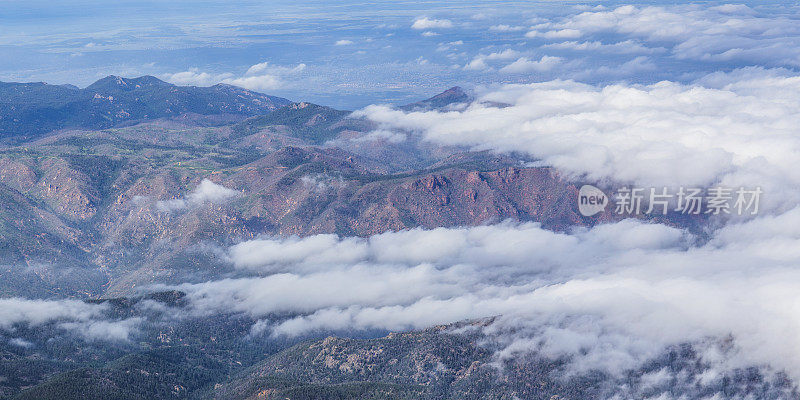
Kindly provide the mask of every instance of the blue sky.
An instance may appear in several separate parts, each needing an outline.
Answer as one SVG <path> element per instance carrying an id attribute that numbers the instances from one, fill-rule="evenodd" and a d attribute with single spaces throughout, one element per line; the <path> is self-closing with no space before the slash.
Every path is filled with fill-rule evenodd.
<path id="1" fill-rule="evenodd" d="M 412 2 L 382 1 L 279 1 L 263 2 L 180 1 L 168 2 L 140 1 L 103 2 L 95 1 L 3 1 L 0 17 L 0 81 L 40 81 L 86 85 L 106 75 L 136 76 L 149 74 L 180 84 L 208 85 L 223 81 L 290 98 L 353 109 L 377 102 L 401 103 L 424 97 L 454 85 L 471 86 L 569 79 L 590 83 L 630 82 L 647 84 L 662 80 L 691 82 L 713 72 L 752 66 L 795 69 L 800 65 L 800 8 L 796 2 L 751 2 L 741 6 L 709 1 L 692 5 L 661 2 L 607 2 L 588 4 L 580 2 L 458 1 Z"/>

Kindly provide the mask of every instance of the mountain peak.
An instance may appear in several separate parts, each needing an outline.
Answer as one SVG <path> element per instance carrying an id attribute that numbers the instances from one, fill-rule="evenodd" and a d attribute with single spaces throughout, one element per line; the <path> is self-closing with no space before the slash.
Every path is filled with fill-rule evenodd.
<path id="1" fill-rule="evenodd" d="M 466 92 L 462 87 L 458 86 L 454 86 L 433 97 L 434 98 L 444 96 L 468 96 Z"/>
<path id="2" fill-rule="evenodd" d="M 458 86 L 454 86 L 430 98 L 417 102 L 398 107 L 400 109 L 405 111 L 420 110 L 431 110 L 444 108 L 454 104 L 463 103 L 468 103 L 474 99 L 462 88 Z"/>
<path id="3" fill-rule="evenodd" d="M 95 82 L 87 87 L 86 90 L 99 91 L 117 91 L 122 90 L 124 91 L 137 89 L 147 87 L 161 87 L 172 86 L 172 85 L 153 76 L 147 75 L 135 78 L 126 78 L 114 75 L 110 75 Z"/>
<path id="4" fill-rule="evenodd" d="M 434 103 L 444 103 L 447 105 L 455 103 L 462 103 L 469 102 L 471 99 L 470 95 L 465 92 L 460 86 L 454 86 L 430 98 L 423 101 L 423 102 Z"/>

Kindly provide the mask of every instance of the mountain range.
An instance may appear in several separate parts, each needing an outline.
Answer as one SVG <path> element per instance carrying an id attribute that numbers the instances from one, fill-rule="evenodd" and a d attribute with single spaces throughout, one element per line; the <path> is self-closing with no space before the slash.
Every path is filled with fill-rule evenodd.
<path id="1" fill-rule="evenodd" d="M 120 319 L 133 319 L 164 306 L 183 314 L 185 292 L 155 290 L 160 285 L 203 282 L 238 275 L 222 249 L 244 240 L 322 234 L 361 237 L 414 228 L 478 226 L 510 220 L 535 223 L 559 233 L 617 218 L 612 214 L 584 218 L 577 210 L 578 181 L 526 158 L 433 144 L 410 131 L 376 136 L 376 123 L 326 106 L 287 100 L 226 85 L 207 87 L 179 87 L 148 76 L 133 79 L 108 76 L 83 89 L 39 83 L 0 83 L 0 291 L 4 298 L 70 298 L 104 306 Z M 559 371 L 559 362 L 531 359 L 508 365 L 509 376 L 499 378 L 483 337 L 451 333 L 482 321 L 406 333 L 362 332 L 351 338 L 317 337 L 250 339 L 254 318 L 233 312 L 218 316 L 192 316 L 142 325 L 136 342 L 106 343 L 58 335 L 55 327 L 15 327 L 9 335 L 26 338 L 20 346 L 4 340 L 0 346 L 0 397 L 27 399 L 104 398 L 137 399 L 176 398 L 329 399 L 440 399 L 585 398 L 603 395 L 614 379 L 604 376 L 579 377 L 567 387 L 549 377 Z M 397 107 L 405 111 L 444 110 L 467 106 L 475 98 L 457 86 L 426 100 Z M 669 214 L 659 221 L 699 231 L 704 220 Z M 676 350 L 675 365 L 689 363 L 693 355 Z M 740 393 L 764 393 L 775 388 L 755 385 Z"/>
<path id="2" fill-rule="evenodd" d="M 82 89 L 69 85 L 49 85 L 45 83 L 10 83 L 0 82 L 0 140 L 19 142 L 32 139 L 51 131 L 68 128 L 101 129 L 137 121 L 182 115 L 187 113 L 203 115 L 240 115 L 249 116 L 263 114 L 290 103 L 287 99 L 264 95 L 229 85 L 221 84 L 209 87 L 189 87 L 172 85 L 151 76 L 145 76 L 130 79 L 114 76 L 108 76 Z"/>
<path id="3" fill-rule="evenodd" d="M 0 217 L 4 239 L 0 255 L 7 265 L 0 291 L 8 295 L 57 294 L 127 295 L 138 284 L 205 276 L 208 262 L 187 250 L 194 242 L 209 241 L 221 244 L 265 235 L 306 235 L 322 233 L 362 236 L 415 227 L 470 226 L 512 219 L 541 222 L 545 226 L 558 230 L 586 223 L 570 203 L 577 188 L 549 167 L 526 167 L 522 160 L 489 153 L 430 146 L 413 138 L 396 143 L 381 139 L 363 140 L 374 127 L 368 120 L 348 118 L 349 112 L 303 102 L 298 103 L 222 85 L 206 88 L 178 87 L 147 76 L 133 79 L 107 77 L 82 90 L 41 84 L 19 84 L 13 87 L 30 89 L 30 95 L 10 98 L 12 104 L 26 103 L 43 119 L 42 107 L 80 107 L 68 120 L 51 119 L 46 125 L 60 128 L 47 133 L 22 131 L 8 137 L 16 143 L 0 147 L 0 196 L 4 209 Z M 164 204 L 178 204 L 206 179 L 239 193 L 228 201 L 199 203 L 171 209 Z M 469 98 L 456 87 L 412 107 L 446 107 Z M 108 111 L 111 104 L 124 117 L 95 120 L 81 117 Z M 65 92 L 76 97 L 54 103 L 52 99 Z M 67 267 L 84 271 L 80 274 L 59 274 Z M 36 124 L 35 120 L 18 119 L 18 127 Z M 115 98 L 97 104 L 96 93 Z M 242 113 L 234 119 L 223 119 L 233 113 Z"/>

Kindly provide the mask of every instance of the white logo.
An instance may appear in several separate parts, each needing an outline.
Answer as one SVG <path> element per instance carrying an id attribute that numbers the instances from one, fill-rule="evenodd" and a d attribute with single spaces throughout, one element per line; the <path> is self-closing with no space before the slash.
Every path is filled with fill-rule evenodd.
<path id="1" fill-rule="evenodd" d="M 578 204 L 579 212 L 585 216 L 592 216 L 601 212 L 604 211 L 609 201 L 605 193 L 601 190 L 591 185 L 584 185 L 579 189 Z"/>

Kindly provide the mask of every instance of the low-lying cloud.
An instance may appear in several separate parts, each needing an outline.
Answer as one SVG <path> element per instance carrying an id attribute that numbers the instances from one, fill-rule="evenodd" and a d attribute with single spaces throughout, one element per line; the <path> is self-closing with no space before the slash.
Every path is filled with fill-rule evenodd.
<path id="1" fill-rule="evenodd" d="M 719 371 L 749 366 L 772 367 L 800 380 L 800 324 L 795 291 L 800 285 L 800 188 L 800 174 L 794 165 L 800 146 L 800 79 L 789 71 L 751 68 L 706 76 L 692 84 L 666 82 L 650 85 L 589 85 L 565 80 L 498 87 L 484 91 L 474 103 L 460 110 L 403 112 L 386 106 L 371 106 L 358 113 L 379 123 L 381 130 L 401 132 L 440 144 L 526 153 L 581 180 L 660 186 L 762 186 L 765 192 L 760 215 L 720 222 L 698 236 L 666 225 L 627 220 L 559 233 L 544 230 L 538 224 L 509 222 L 488 226 L 391 232 L 364 238 L 329 235 L 281 238 L 267 237 L 235 244 L 225 254 L 241 275 L 237 278 L 178 286 L 188 293 L 190 307 L 197 314 L 239 312 L 258 320 L 252 332 L 294 336 L 320 331 L 360 329 L 406 330 L 474 318 L 500 316 L 484 330 L 500 344 L 496 357 L 504 360 L 527 352 L 570 361 L 570 371 L 601 370 L 621 376 L 674 345 L 693 343 L 712 381 Z M 720 352 L 719 344 L 731 340 L 732 348 Z"/>
<path id="2" fill-rule="evenodd" d="M 800 285 L 800 252 L 788 250 L 800 247 L 800 208 L 782 214 L 729 225 L 717 231 L 705 242 L 680 229 L 631 220 L 563 233 L 547 231 L 532 223 L 513 223 L 467 228 L 418 229 L 381 234 L 366 238 L 341 238 L 330 234 L 304 238 L 262 239 L 240 243 L 229 250 L 230 261 L 251 276 L 179 286 L 188 293 L 191 306 L 198 313 L 242 312 L 261 320 L 258 328 L 274 335 L 299 335 L 320 330 L 380 329 L 405 330 L 481 317 L 502 316 L 486 330 L 505 339 L 499 358 L 522 352 L 535 352 L 551 357 L 571 357 L 575 372 L 597 368 L 619 374 L 658 354 L 667 346 L 733 337 L 736 350 L 715 363 L 731 368 L 753 365 L 770 365 L 800 379 L 799 322 L 794 290 Z M 285 320 L 274 315 L 296 315 Z"/>
<path id="3" fill-rule="evenodd" d="M 83 321 L 102 315 L 103 308 L 76 300 L 32 300 L 20 298 L 5 298 L 0 300 L 0 329 L 7 330 L 13 329 L 15 325 L 22 324 L 36 326 L 63 319 Z"/>
<path id="4" fill-rule="evenodd" d="M 524 152 L 573 176 L 595 181 L 607 180 L 644 186 L 707 186 L 718 184 L 734 187 L 762 186 L 769 195 L 763 198 L 769 209 L 789 210 L 800 198 L 795 187 L 800 187 L 800 171 L 795 166 L 796 155 L 800 152 L 800 78 L 785 71 L 752 68 L 726 73 L 716 73 L 689 85 L 666 81 L 651 85 L 619 84 L 600 86 L 560 80 L 520 85 L 506 85 L 486 90 L 475 103 L 462 110 L 405 112 L 386 106 L 370 106 L 355 113 L 378 123 L 381 129 L 417 133 L 425 140 L 446 145 L 466 146 L 478 150 L 489 149 L 502 152 Z M 500 102 L 508 107 L 495 107 Z"/>
<path id="5" fill-rule="evenodd" d="M 111 319 L 106 314 L 107 306 L 102 304 L 92 304 L 77 300 L 64 299 L 60 300 L 41 300 L 17 298 L 5 298 L 0 300 L 0 330 L 13 333 L 19 326 L 32 327 L 40 327 L 46 325 L 53 324 L 59 328 L 77 335 L 87 340 L 116 341 L 128 341 L 131 334 L 137 331 L 138 326 L 144 319 L 136 317 L 120 320 Z M 21 338 L 15 338 L 10 343 L 23 347 L 31 347 L 33 344 Z"/>
<path id="6" fill-rule="evenodd" d="M 215 183 L 208 179 L 203 179 L 195 189 L 184 198 L 180 198 L 167 200 L 161 200 L 156 202 L 156 207 L 159 211 L 166 212 L 171 212 L 193 207 L 197 207 L 205 203 L 220 203 L 238 195 L 237 191 Z"/>

